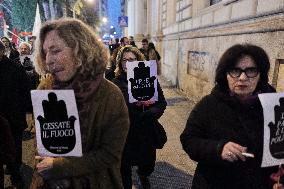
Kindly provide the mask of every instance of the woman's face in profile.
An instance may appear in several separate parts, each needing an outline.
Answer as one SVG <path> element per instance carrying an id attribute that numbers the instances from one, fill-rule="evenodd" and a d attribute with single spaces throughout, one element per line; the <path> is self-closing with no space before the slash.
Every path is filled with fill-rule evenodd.
<path id="1" fill-rule="evenodd" d="M 239 60 L 235 67 L 228 71 L 227 74 L 228 85 L 231 92 L 236 95 L 240 97 L 247 97 L 251 95 L 255 90 L 258 82 L 260 78 L 259 72 L 253 60 L 250 56 L 245 56 Z"/>
<path id="2" fill-rule="evenodd" d="M 127 72 L 126 63 L 127 61 L 130 62 L 136 61 L 137 59 L 134 53 L 132 52 L 124 52 L 122 58 L 122 67 L 124 72 Z"/>
<path id="3" fill-rule="evenodd" d="M 68 47 L 64 40 L 58 36 L 57 31 L 53 30 L 48 33 L 47 34 L 43 43 L 43 50 L 45 58 L 46 65 L 50 73 L 54 76 L 55 80 L 57 80 L 63 82 L 70 80 L 75 74 L 79 66 L 75 62 L 75 57 L 74 59 L 72 48 Z"/>

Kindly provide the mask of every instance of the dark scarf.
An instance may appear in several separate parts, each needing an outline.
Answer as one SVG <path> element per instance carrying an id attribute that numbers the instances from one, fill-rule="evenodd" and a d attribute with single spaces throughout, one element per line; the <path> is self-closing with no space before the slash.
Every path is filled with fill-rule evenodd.
<path id="1" fill-rule="evenodd" d="M 272 86 L 267 83 L 267 84 L 260 88 L 251 95 L 246 98 L 241 100 L 235 95 L 231 92 L 229 90 L 225 92 L 222 89 L 219 85 L 217 85 L 212 89 L 211 93 L 215 96 L 220 99 L 222 99 L 222 101 L 229 102 L 229 104 L 240 107 L 247 107 L 260 103 L 259 101 L 258 94 L 265 93 L 269 93 L 276 92 L 276 91 Z"/>
<path id="2" fill-rule="evenodd" d="M 87 125 L 87 121 L 90 109 L 91 100 L 101 82 L 103 78 L 103 74 L 101 74 L 97 75 L 95 79 L 91 78 L 91 76 L 87 76 L 83 75 L 79 72 L 76 73 L 74 78 L 67 82 L 63 82 L 55 81 L 53 87 L 53 89 L 73 89 L 75 94 L 75 97 L 77 105 L 79 116 L 81 135 L 82 144 L 83 152 L 84 152 L 86 146 L 88 130 L 89 130 L 89 125 Z"/>

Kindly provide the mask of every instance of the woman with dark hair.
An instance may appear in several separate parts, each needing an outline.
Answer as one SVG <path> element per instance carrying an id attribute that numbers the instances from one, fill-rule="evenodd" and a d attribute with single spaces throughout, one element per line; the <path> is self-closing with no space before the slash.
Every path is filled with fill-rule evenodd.
<path id="1" fill-rule="evenodd" d="M 1 40 L 5 47 L 5 54 L 8 58 L 14 62 L 18 62 L 19 60 L 20 53 L 16 50 L 10 41 L 7 37 L 3 36 L 1 39 Z"/>
<path id="2" fill-rule="evenodd" d="M 137 171 L 140 181 L 142 185 L 143 189 L 150 189 L 150 183 L 147 177 L 154 171 L 156 156 L 156 149 L 154 144 L 154 140 L 153 129 L 158 124 L 158 120 L 163 114 L 167 104 L 163 95 L 163 92 L 158 82 L 158 101 L 141 101 L 134 103 L 129 103 L 127 73 L 126 62 L 140 61 L 144 61 L 144 55 L 140 52 L 138 48 L 129 45 L 121 48 L 118 53 L 116 60 L 117 64 L 116 63 L 115 78 L 113 81 L 121 90 L 123 94 L 128 107 L 129 114 L 130 120 L 130 127 L 125 146 L 122 158 L 121 172 L 123 184 L 125 189 L 132 189 L 131 166 L 138 166 L 138 171 Z"/>
<path id="3" fill-rule="evenodd" d="M 211 93 L 203 98 L 193 109 L 188 119 L 185 129 L 180 137 L 183 148 L 190 157 L 192 159 L 198 162 L 193 181 L 192 189 L 265 189 L 272 188 L 272 184 L 270 181 L 270 174 L 278 168 L 261 168 L 261 164 L 263 149 L 263 110 L 257 95 L 261 93 L 276 92 L 268 83 L 268 75 L 270 64 L 269 59 L 265 51 L 261 48 L 257 46 L 249 44 L 243 45 L 235 45 L 229 48 L 222 56 L 217 67 L 215 79 L 216 84 Z"/>
<path id="4" fill-rule="evenodd" d="M 161 56 L 160 55 L 156 49 L 154 43 L 153 42 L 149 42 L 149 49 L 154 49 L 155 52 L 157 57 L 157 61 L 160 61 L 161 60 Z"/>

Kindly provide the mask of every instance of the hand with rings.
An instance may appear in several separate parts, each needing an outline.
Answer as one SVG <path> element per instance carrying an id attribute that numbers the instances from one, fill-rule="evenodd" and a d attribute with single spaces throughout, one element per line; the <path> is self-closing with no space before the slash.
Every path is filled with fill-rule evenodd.
<path id="1" fill-rule="evenodd" d="M 229 151 L 228 154 L 228 156 L 232 156 L 232 152 Z"/>
<path id="2" fill-rule="evenodd" d="M 240 145 L 236 143 L 232 142 L 229 142 L 225 144 L 222 151 L 221 156 L 222 159 L 227 161 L 232 162 L 240 160 L 244 161 L 246 160 L 245 156 L 242 155 L 243 152 L 246 152 L 247 148 Z"/>
<path id="3" fill-rule="evenodd" d="M 36 160 L 37 159 L 41 161 L 36 165 L 37 171 L 37 172 L 41 174 L 42 173 L 47 170 L 52 168 L 53 167 L 53 163 L 54 159 L 53 157 L 44 157 L 36 156 Z"/>

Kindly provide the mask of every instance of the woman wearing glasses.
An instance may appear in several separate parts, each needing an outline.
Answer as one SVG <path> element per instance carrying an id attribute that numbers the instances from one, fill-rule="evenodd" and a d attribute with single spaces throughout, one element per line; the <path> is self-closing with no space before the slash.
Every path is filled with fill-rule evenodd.
<path id="1" fill-rule="evenodd" d="M 235 45 L 229 48 L 222 56 L 217 67 L 215 79 L 216 84 L 211 93 L 203 98 L 195 107 L 192 111 L 188 119 L 185 129 L 180 137 L 183 148 L 190 157 L 192 159 L 198 162 L 193 181 L 192 189 L 241 189 L 265 189 L 272 188 L 269 177 L 275 168 L 260 168 L 263 150 L 263 113 L 261 105 L 257 95 L 261 93 L 276 92 L 268 83 L 268 73 L 270 66 L 269 59 L 266 53 L 262 48 L 248 44 L 244 45 Z"/>
<path id="2" fill-rule="evenodd" d="M 156 125 L 158 121 L 157 121 L 162 115 L 165 109 L 167 104 L 163 95 L 163 92 L 158 82 L 158 102 L 146 101 L 134 103 L 129 103 L 128 92 L 127 70 L 126 66 L 126 62 L 140 61 L 144 61 L 144 56 L 137 47 L 129 46 L 122 47 L 119 51 L 116 60 L 116 64 L 115 77 L 113 81 L 121 90 L 123 94 L 128 107 L 130 122 L 130 127 L 126 142 L 124 149 L 122 158 L 121 173 L 123 184 L 125 189 L 132 189 L 131 166 L 138 166 L 137 172 L 143 189 L 150 189 L 150 183 L 148 177 L 154 171 L 156 156 L 156 150 L 154 143 L 153 129 Z"/>

